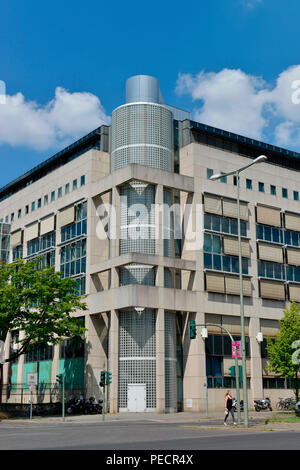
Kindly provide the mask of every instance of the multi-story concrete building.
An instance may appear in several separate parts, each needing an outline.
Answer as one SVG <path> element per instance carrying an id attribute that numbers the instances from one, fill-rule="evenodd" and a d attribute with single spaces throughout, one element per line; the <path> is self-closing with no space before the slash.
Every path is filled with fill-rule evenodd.
<path id="1" fill-rule="evenodd" d="M 240 318 L 238 261 L 236 183 L 233 176 L 215 182 L 209 179 L 212 174 L 238 169 L 262 154 L 267 156 L 268 162 L 250 168 L 241 175 L 241 222 L 249 400 L 269 395 L 272 400 L 292 394 L 290 382 L 266 372 L 266 336 L 273 337 L 278 330 L 278 322 L 290 301 L 300 301 L 300 247 L 299 154 L 192 121 L 188 113 L 164 104 L 157 80 L 152 77 L 138 76 L 127 80 L 127 102 L 112 112 L 112 126 L 102 126 L 0 189 L 0 220 L 10 232 L 10 260 L 18 258 L 29 259 L 41 254 L 46 263 L 77 279 L 79 292 L 86 293 L 89 309 L 85 314 L 86 337 L 84 347 L 75 349 L 67 340 L 63 346 L 21 357 L 11 368 L 5 367 L 4 382 L 12 381 L 12 398 L 15 384 L 26 383 L 25 374 L 38 369 L 41 383 L 55 382 L 56 373 L 67 370 L 67 383 L 90 394 L 99 394 L 100 371 L 106 369 L 113 373 L 108 392 L 109 412 L 155 410 L 161 412 L 182 410 L 205 411 L 207 395 L 210 409 L 223 409 L 225 389 L 235 387 L 229 369 L 234 363 L 229 338 L 217 327 L 208 326 L 208 338 L 203 340 L 199 331 L 195 341 L 189 338 L 189 321 L 196 320 L 197 324 L 213 323 L 227 327 L 236 340 L 241 337 Z M 259 343 L 258 333 L 263 333 L 264 341 Z M 182 226 L 189 226 L 184 234 Z"/>

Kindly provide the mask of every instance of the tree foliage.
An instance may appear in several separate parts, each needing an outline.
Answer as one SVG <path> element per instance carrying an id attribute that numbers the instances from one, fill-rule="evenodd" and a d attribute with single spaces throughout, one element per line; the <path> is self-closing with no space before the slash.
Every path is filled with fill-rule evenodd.
<path id="1" fill-rule="evenodd" d="M 280 330 L 273 341 L 268 338 L 267 343 L 267 349 L 269 357 L 267 368 L 270 372 L 278 373 L 281 376 L 293 379 L 292 384 L 293 382 L 297 401 L 299 398 L 299 379 L 300 365 L 298 360 L 295 360 L 295 348 L 300 338 L 300 304 L 293 302 L 290 306 L 284 310 L 284 317 L 279 321 L 280 325 Z"/>
<path id="2" fill-rule="evenodd" d="M 22 331 L 22 336 L 18 338 L 19 347 L 17 351 L 13 352 L 7 360 L 12 360 L 25 353 L 37 348 L 44 348 L 49 344 L 53 345 L 58 344 L 65 338 L 72 338 L 82 336 L 85 330 L 79 318 L 71 315 L 75 312 L 87 310 L 87 306 L 82 297 L 78 296 L 76 280 L 69 278 L 62 278 L 60 273 L 49 267 L 41 267 L 41 259 L 37 258 L 26 262 L 19 260 L 7 265 L 0 265 L 0 340 L 4 341 L 8 332 L 16 330 Z"/>

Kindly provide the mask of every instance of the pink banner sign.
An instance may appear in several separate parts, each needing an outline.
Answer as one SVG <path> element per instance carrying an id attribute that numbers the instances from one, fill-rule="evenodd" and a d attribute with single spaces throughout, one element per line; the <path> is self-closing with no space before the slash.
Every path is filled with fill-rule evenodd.
<path id="1" fill-rule="evenodd" d="M 241 341 L 233 341 L 232 344 L 232 358 L 240 358 L 241 356 Z"/>

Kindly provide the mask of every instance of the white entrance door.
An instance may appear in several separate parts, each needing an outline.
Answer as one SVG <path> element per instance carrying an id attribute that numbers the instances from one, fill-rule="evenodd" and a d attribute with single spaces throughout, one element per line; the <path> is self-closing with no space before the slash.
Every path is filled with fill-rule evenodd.
<path id="1" fill-rule="evenodd" d="M 142 412 L 146 411 L 146 384 L 128 384 L 128 411 L 131 412 Z"/>

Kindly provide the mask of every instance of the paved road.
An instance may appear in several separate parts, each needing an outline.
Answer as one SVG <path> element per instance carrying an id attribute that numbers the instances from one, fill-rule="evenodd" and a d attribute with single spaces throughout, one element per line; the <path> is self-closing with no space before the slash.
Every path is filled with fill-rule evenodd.
<path id="1" fill-rule="evenodd" d="M 232 449 L 251 450 L 298 450 L 300 446 L 300 433 L 287 431 L 275 432 L 265 430 L 241 429 L 230 426 L 225 427 L 217 426 L 215 421 L 178 423 L 160 422 L 153 420 L 120 422 L 115 421 L 105 422 L 52 422 L 54 423 L 2 421 L 0 425 L 0 450 L 124 450 L 217 450 L 228 450 Z"/>

